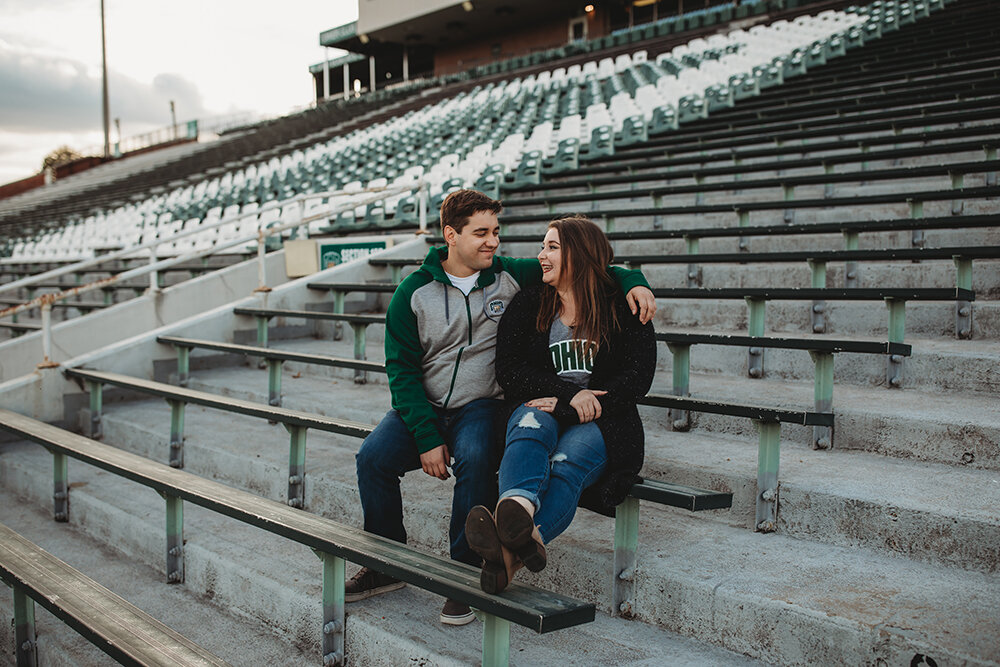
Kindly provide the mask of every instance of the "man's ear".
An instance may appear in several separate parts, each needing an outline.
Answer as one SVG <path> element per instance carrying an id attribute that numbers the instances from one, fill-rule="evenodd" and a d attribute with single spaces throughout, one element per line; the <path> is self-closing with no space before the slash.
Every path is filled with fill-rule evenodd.
<path id="1" fill-rule="evenodd" d="M 445 241 L 447 245 L 452 245 L 455 241 L 455 237 L 458 233 L 453 227 L 449 225 L 445 225 L 443 229 L 443 234 Z"/>

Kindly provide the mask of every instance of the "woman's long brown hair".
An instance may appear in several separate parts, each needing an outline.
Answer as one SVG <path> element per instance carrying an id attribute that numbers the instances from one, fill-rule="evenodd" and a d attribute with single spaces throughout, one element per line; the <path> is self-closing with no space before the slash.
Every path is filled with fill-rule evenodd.
<path id="1" fill-rule="evenodd" d="M 606 236 L 594 222 L 583 216 L 570 216 L 551 221 L 547 229 L 555 229 L 559 235 L 562 263 L 561 272 L 569 279 L 576 303 L 575 337 L 599 344 L 607 340 L 611 328 L 618 330 L 620 326 L 609 295 L 609 291 L 617 288 L 607 269 L 613 259 L 613 250 Z M 546 332 L 561 311 L 561 303 L 556 289 L 543 289 L 536 325 L 539 332 Z"/>

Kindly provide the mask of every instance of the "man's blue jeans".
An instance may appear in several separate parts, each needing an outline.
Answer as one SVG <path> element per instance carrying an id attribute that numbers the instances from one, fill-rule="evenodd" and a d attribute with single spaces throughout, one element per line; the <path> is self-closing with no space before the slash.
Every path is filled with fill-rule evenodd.
<path id="1" fill-rule="evenodd" d="M 493 399 L 478 399 L 456 409 L 435 409 L 438 415 L 438 426 L 446 441 L 453 462 L 451 468 L 455 480 L 450 527 L 450 554 L 452 559 L 478 567 L 483 559 L 469 548 L 464 533 L 465 520 L 470 510 L 477 505 L 493 507 L 497 499 L 496 466 L 499 454 L 493 431 L 494 420 L 500 401 Z M 406 536 L 403 520 L 400 480 L 405 473 L 422 469 L 415 441 L 397 411 L 391 409 L 363 443 L 356 457 L 359 492 L 364 515 L 364 530 L 405 544 Z"/>
<path id="2" fill-rule="evenodd" d="M 506 446 L 499 471 L 499 489 L 501 498 L 517 495 L 530 499 L 536 508 L 534 520 L 546 544 L 563 532 L 571 524 L 582 491 L 599 479 L 607 465 L 606 449 L 602 434 L 595 421 L 562 428 L 551 414 L 521 405 L 515 410 L 507 424 Z"/>

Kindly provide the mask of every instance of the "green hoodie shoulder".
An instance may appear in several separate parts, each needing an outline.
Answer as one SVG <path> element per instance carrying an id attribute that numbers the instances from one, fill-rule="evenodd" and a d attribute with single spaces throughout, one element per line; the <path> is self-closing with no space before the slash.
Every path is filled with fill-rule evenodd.
<path id="1" fill-rule="evenodd" d="M 447 247 L 431 248 L 419 269 L 405 278 L 394 293 L 386 315 L 385 355 L 392 405 L 415 438 L 419 452 L 424 453 L 444 443 L 433 407 L 456 409 L 476 399 L 502 397 L 502 389 L 496 384 L 494 366 L 497 325 L 508 303 L 522 287 L 540 283 L 542 273 L 537 258 L 524 259 L 495 256 L 491 267 L 481 271 L 475 288 L 466 296 L 450 282 L 441 265 L 447 254 Z M 625 293 L 636 286 L 648 286 L 641 273 L 615 267 L 610 269 Z"/>

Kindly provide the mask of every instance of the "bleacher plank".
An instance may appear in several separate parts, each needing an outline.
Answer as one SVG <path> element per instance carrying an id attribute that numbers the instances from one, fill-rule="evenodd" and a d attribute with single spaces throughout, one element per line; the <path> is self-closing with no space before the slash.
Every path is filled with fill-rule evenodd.
<path id="1" fill-rule="evenodd" d="M 202 667 L 209 665 L 223 666 L 230 664 L 181 635 L 90 578 L 0 523 L 0 576 L 8 585 L 20 587 L 34 600 L 120 664 L 153 667 L 183 666 Z"/>

